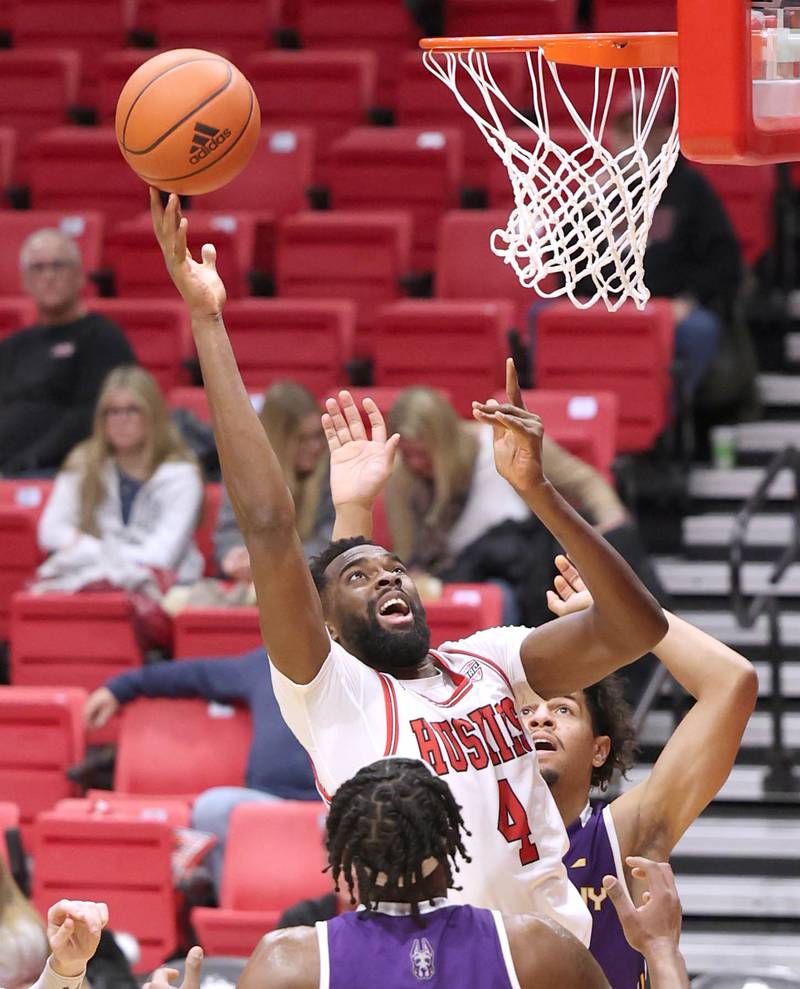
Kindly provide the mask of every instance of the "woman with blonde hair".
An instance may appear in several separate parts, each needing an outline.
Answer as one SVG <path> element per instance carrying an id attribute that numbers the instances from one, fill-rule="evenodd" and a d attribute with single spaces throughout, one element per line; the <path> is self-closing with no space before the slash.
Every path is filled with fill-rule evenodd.
<path id="1" fill-rule="evenodd" d="M 155 581 L 162 592 L 170 583 L 195 581 L 203 572 L 203 559 L 193 539 L 203 503 L 203 481 L 195 458 L 173 424 L 156 381 L 146 370 L 136 366 L 123 366 L 112 370 L 105 380 L 96 408 L 92 435 L 72 450 L 55 482 L 53 491 L 41 518 L 38 532 L 41 548 L 53 554 L 40 568 L 38 588 L 73 591 L 101 581 L 128 590 L 152 590 Z"/>
<path id="2" fill-rule="evenodd" d="M 320 420 L 321 410 L 318 401 L 305 387 L 290 381 L 276 381 L 265 391 L 259 417 L 280 463 L 295 504 L 297 530 L 308 558 L 322 550 L 330 539 L 333 528 L 334 510 L 329 488 L 327 447 Z M 251 579 L 248 554 L 237 526 L 232 507 L 226 492 L 214 538 L 215 559 L 223 575 L 232 579 L 247 581 Z"/>
<path id="3" fill-rule="evenodd" d="M 45 927 L 39 915 L 32 905 L 23 895 L 0 855 L 0 985 L 8 989 L 18 989 L 29 986 L 36 981 L 44 966 L 50 952 Z"/>

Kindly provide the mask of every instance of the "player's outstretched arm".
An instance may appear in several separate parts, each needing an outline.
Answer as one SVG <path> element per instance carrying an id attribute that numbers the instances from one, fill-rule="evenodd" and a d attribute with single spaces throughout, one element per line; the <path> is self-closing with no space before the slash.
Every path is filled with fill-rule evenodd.
<path id="1" fill-rule="evenodd" d="M 503 918 L 516 974 L 521 989 L 551 989 L 557 985 L 560 989 L 610 989 L 609 984 L 599 965 L 583 944 L 563 927 L 548 918 L 529 915 L 511 915 Z"/>
<path id="2" fill-rule="evenodd" d="M 311 682 L 329 652 L 329 641 L 323 622 L 321 604 L 310 575 L 295 528 L 295 508 L 279 462 L 251 404 L 240 375 L 221 315 L 227 295 L 216 269 L 216 254 L 212 245 L 203 245 L 201 262 L 195 261 L 187 249 L 187 219 L 181 217 L 178 196 L 171 195 L 166 209 L 162 208 L 158 193 L 151 188 L 151 211 L 154 229 L 170 275 L 189 309 L 194 338 L 211 411 L 214 432 L 227 491 L 249 553 L 259 607 L 262 635 L 271 660 L 278 669 L 295 682 Z"/>
<path id="3" fill-rule="evenodd" d="M 399 434 L 387 438 L 385 421 L 375 402 L 368 397 L 361 403 L 369 421 L 369 436 L 355 402 L 348 391 L 340 391 L 337 399 L 329 398 L 326 402 L 326 411 L 321 418 L 330 452 L 330 479 L 332 499 L 336 510 L 336 521 L 333 533 L 333 540 L 361 535 L 371 539 L 373 526 L 372 512 L 375 501 L 385 486 L 391 474 L 399 441 Z"/>
<path id="4" fill-rule="evenodd" d="M 603 884 L 615 907 L 626 937 L 632 947 L 643 955 L 647 962 L 652 989 L 689 989 L 690 985 L 685 963 L 678 947 L 681 927 L 681 908 L 671 868 L 668 864 L 655 862 L 639 857 L 628 857 L 627 864 L 631 867 L 633 875 L 647 884 L 643 906 L 636 908 L 623 884 L 614 876 L 604 876 Z"/>
<path id="5" fill-rule="evenodd" d="M 758 681 L 755 669 L 743 656 L 675 615 L 665 612 L 670 626 L 666 636 L 652 651 L 696 702 L 667 743 L 648 778 L 612 802 L 611 810 L 623 855 L 641 855 L 660 860 L 666 860 L 682 835 L 719 791 L 733 767 L 741 739 L 757 699 Z M 559 572 L 555 590 L 548 593 L 550 608 L 558 615 L 587 607 L 592 600 L 575 567 L 563 556 L 555 559 Z"/>
<path id="6" fill-rule="evenodd" d="M 315 928 L 289 928 L 271 933 L 262 938 L 250 958 L 237 984 L 237 989 L 313 989 L 318 989 L 320 982 L 320 961 L 317 935 Z"/>
<path id="7" fill-rule="evenodd" d="M 652 649 L 665 634 L 668 626 L 659 605 L 616 551 L 570 507 L 545 478 L 542 467 L 542 424 L 540 418 L 525 409 L 512 359 L 507 362 L 507 404 L 474 403 L 474 418 L 493 427 L 496 470 L 511 484 L 579 568 L 593 597 L 592 606 L 583 612 L 566 616 L 537 628 L 523 641 L 521 659 L 530 685 L 539 694 L 546 697 L 582 689 Z"/>

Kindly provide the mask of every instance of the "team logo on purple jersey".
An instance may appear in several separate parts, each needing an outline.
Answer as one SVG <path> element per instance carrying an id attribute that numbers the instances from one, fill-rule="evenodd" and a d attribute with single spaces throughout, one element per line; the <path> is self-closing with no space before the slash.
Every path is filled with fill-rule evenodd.
<path id="1" fill-rule="evenodd" d="M 410 953 L 412 973 L 417 980 L 422 981 L 426 981 L 432 979 L 435 971 L 434 966 L 434 953 L 431 945 L 427 938 L 418 938 L 413 941 Z"/>

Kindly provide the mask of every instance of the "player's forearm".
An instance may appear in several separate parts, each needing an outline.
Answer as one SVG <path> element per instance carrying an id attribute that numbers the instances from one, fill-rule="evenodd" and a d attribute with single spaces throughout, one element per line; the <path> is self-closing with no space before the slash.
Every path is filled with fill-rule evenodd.
<path id="1" fill-rule="evenodd" d="M 344 538 L 348 538 L 356 536 L 363 536 L 368 539 L 372 539 L 373 525 L 372 509 L 362 505 L 348 504 L 346 505 L 337 505 L 335 521 L 332 537 L 333 541 Z"/>
<path id="2" fill-rule="evenodd" d="M 560 544 L 578 569 L 593 598 L 592 610 L 598 638 L 609 647 L 619 650 L 620 665 L 629 662 L 653 648 L 663 637 L 668 627 L 662 609 L 618 553 L 577 514 L 548 482 L 534 485 L 521 493 L 528 505 Z"/>
<path id="3" fill-rule="evenodd" d="M 681 685 L 698 701 L 706 697 L 716 700 L 740 693 L 744 702 L 749 702 L 751 711 L 755 703 L 758 686 L 757 675 L 751 663 L 738 653 L 701 630 L 672 614 L 665 612 L 669 625 L 668 633 L 653 651 L 657 657 Z"/>
<path id="4" fill-rule="evenodd" d="M 215 316 L 193 316 L 192 328 L 210 408 L 213 428 L 223 476 L 231 504 L 246 542 L 248 532 L 270 529 L 294 529 L 294 505 L 286 484 L 284 473 L 252 405 L 240 375 L 221 315 Z"/>
<path id="5" fill-rule="evenodd" d="M 645 953 L 649 973 L 651 989 L 689 989 L 690 984 L 684 960 L 677 946 L 671 945 L 657 946 Z"/>

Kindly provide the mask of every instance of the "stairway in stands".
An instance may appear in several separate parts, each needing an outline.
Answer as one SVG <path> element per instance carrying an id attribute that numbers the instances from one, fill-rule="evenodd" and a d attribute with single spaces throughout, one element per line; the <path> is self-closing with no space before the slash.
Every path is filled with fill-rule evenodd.
<path id="1" fill-rule="evenodd" d="M 758 707 L 746 731 L 737 764 L 718 797 L 681 841 L 672 857 L 685 914 L 682 944 L 691 972 L 785 965 L 800 972 L 800 793 L 790 797 L 767 793 L 762 788 L 772 731 L 768 703 L 771 689 L 766 616 L 751 630 L 740 629 L 730 609 L 727 555 L 733 516 L 762 477 L 764 465 L 790 442 L 800 448 L 800 333 L 786 336 L 786 373 L 762 375 L 759 381 L 765 411 L 761 422 L 737 426 L 737 465 L 730 469 L 694 467 L 689 480 L 692 508 L 684 523 L 684 556 L 658 559 L 658 569 L 682 616 L 735 648 L 756 663 L 760 680 Z M 791 539 L 795 498 L 792 477 L 786 472 L 777 478 L 766 509 L 751 521 L 743 583 L 747 594 L 765 589 L 775 561 Z M 800 564 L 794 564 L 779 582 L 784 663 L 782 681 L 787 703 L 784 728 L 787 746 L 792 749 L 800 778 Z M 650 714 L 643 729 L 642 763 L 632 775 L 632 783 L 643 777 L 673 727 L 666 695 Z"/>

